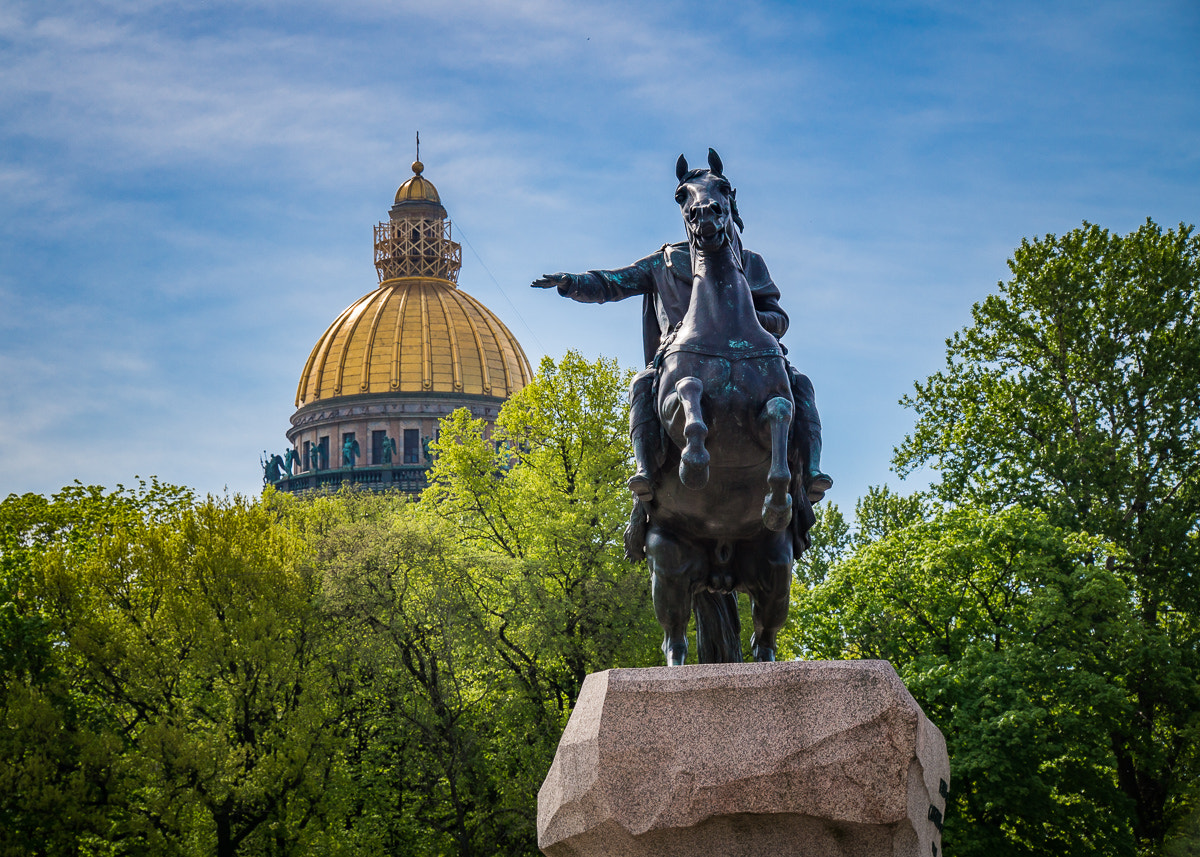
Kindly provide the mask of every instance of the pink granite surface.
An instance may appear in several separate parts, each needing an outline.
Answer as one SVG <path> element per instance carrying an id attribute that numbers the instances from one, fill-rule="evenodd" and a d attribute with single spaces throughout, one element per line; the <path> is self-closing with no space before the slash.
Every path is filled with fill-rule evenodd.
<path id="1" fill-rule="evenodd" d="M 890 665 L 882 660 L 699 665 L 606 671 L 588 676 L 539 796 L 539 846 L 548 857 L 634 857 L 790 855 L 929 857 L 941 851 L 939 828 L 930 819 L 930 806 L 945 814 L 939 783 L 951 781 L 944 738 L 923 714 Z"/>

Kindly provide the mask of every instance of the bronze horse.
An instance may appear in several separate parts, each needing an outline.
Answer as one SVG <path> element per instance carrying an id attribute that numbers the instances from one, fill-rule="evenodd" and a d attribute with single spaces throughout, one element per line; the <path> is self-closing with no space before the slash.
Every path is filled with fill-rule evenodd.
<path id="1" fill-rule="evenodd" d="M 729 662 L 742 660 L 736 592 L 749 594 L 754 628 L 751 650 L 756 661 L 775 660 L 776 635 L 786 620 L 794 552 L 792 532 L 793 496 L 798 494 L 800 461 L 789 462 L 789 439 L 794 407 L 788 369 L 780 344 L 758 321 L 744 270 L 732 191 L 716 152 L 709 150 L 709 168 L 690 170 L 682 154 L 677 163 L 677 200 L 683 214 L 693 262 L 693 288 L 687 314 L 665 340 L 657 356 L 657 412 L 667 438 L 665 461 L 657 476 L 653 498 L 644 507 L 648 520 L 644 550 L 652 575 L 653 604 L 664 633 L 663 649 L 669 665 L 684 664 L 688 652 L 687 627 L 695 607 L 700 662 Z"/>

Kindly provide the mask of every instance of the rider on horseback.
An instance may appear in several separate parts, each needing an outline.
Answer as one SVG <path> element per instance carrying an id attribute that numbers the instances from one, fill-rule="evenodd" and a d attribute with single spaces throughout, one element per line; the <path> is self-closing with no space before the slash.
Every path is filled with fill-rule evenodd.
<path id="1" fill-rule="evenodd" d="M 789 323 L 762 258 L 742 248 L 736 202 L 718 154 L 710 148 L 707 169 L 690 169 L 682 154 L 676 164 L 676 197 L 688 236 L 687 244 L 670 245 L 624 269 L 544 276 L 532 284 L 583 302 L 604 302 L 643 295 L 646 368 L 631 385 L 631 434 L 638 468 L 628 484 L 636 495 L 625 536 L 627 558 L 648 561 L 655 614 L 664 631 L 663 650 L 669 666 L 687 663 L 689 622 L 694 614 L 700 663 L 742 661 L 738 593 L 748 594 L 754 628 L 750 643 L 755 661 L 774 661 L 778 634 L 786 622 L 794 558 L 811 545 L 807 534 L 814 521 L 812 505 L 833 483 L 819 467 L 820 429 L 809 380 L 788 365 L 779 340 Z"/>
<path id="2" fill-rule="evenodd" d="M 643 341 L 647 367 L 636 375 L 630 389 L 630 431 L 637 472 L 629 479 L 629 487 L 644 504 L 653 499 L 653 479 L 662 459 L 662 440 L 653 392 L 657 355 L 669 334 L 687 313 L 694 279 L 688 241 L 670 244 L 629 266 L 613 270 L 595 270 L 580 274 L 557 273 L 543 276 L 532 283 L 535 288 L 556 288 L 560 295 L 580 302 L 603 303 L 643 295 Z M 810 380 L 789 364 L 790 381 L 796 409 L 794 441 L 807 467 L 803 484 L 810 502 L 818 502 L 832 486 L 832 479 L 820 469 L 821 425 Z M 760 254 L 741 248 L 742 267 L 751 290 L 756 315 L 763 328 L 779 340 L 787 330 L 790 320 L 779 304 L 780 295 Z M 743 225 L 733 201 L 732 218 L 740 230 Z"/>

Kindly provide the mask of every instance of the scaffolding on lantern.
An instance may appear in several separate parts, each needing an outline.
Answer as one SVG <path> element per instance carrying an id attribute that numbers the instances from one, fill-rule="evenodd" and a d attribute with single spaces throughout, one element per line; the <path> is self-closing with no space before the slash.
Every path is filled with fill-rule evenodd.
<path id="1" fill-rule="evenodd" d="M 375 228 L 375 264 L 380 282 L 403 277 L 432 277 L 456 283 L 462 262 L 461 244 L 451 240 L 451 225 L 448 220 L 424 218 L 405 218 L 378 223 Z"/>

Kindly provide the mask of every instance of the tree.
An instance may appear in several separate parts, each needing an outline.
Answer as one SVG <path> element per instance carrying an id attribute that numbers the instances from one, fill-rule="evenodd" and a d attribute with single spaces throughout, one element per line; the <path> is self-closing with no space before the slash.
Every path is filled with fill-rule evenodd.
<path id="1" fill-rule="evenodd" d="M 568 713 L 588 672 L 609 666 L 641 664 L 649 655 L 644 643 L 654 635 L 647 583 L 641 572 L 624 559 L 623 533 L 631 500 L 621 477 L 632 469 L 624 394 L 630 375 L 602 358 L 590 364 L 571 351 L 558 364 L 545 357 L 533 381 L 503 406 L 493 438 L 485 438 L 483 425 L 460 410 L 444 423 L 429 487 L 420 503 L 431 513 L 453 523 L 465 546 L 493 557 L 494 578 L 475 580 L 477 601 L 489 615 L 497 653 L 523 685 L 538 698 L 553 699 L 557 712 Z"/>
<path id="2" fill-rule="evenodd" d="M 344 750 L 354 786 L 348 796 L 345 826 L 355 852 L 399 855 L 511 853 L 514 840 L 527 847 L 532 843 L 507 829 L 514 810 L 502 800 L 506 773 L 495 761 L 505 755 L 495 716 L 503 690 L 493 680 L 495 669 L 480 661 L 463 580 L 476 571 L 456 547 L 456 535 L 441 522 L 419 513 L 407 498 L 342 492 L 338 496 L 287 504 L 289 515 L 307 523 L 321 521 L 312 541 L 324 580 L 325 604 L 334 620 L 347 668 L 338 688 L 349 739 Z M 342 523 L 324 526 L 335 515 Z"/>
<path id="3" fill-rule="evenodd" d="M 631 467 L 624 393 L 630 377 L 611 361 L 587 362 L 571 351 L 558 362 L 544 358 L 532 382 L 503 406 L 493 435 L 488 438 L 484 424 L 462 409 L 443 421 L 429 488 L 419 501 L 422 511 L 451 527 L 462 558 L 473 571 L 460 577 L 463 609 L 472 626 L 477 670 L 487 665 L 493 672 L 488 679 L 505 702 L 493 712 L 494 722 L 507 733 L 492 762 L 508 773 L 500 799 L 505 805 L 521 807 L 524 842 L 534 848 L 535 796 L 586 674 L 611 667 L 649 665 L 658 663 L 657 631 L 644 572 L 624 560 L 623 532 L 631 500 L 622 480 Z"/>
<path id="4" fill-rule="evenodd" d="M 1137 840 L 1147 849 L 1157 849 L 1172 823 L 1186 816 L 1193 801 L 1200 719 L 1200 375 L 1200 242 L 1189 225 L 1166 231 L 1150 221 L 1124 237 L 1088 224 L 1061 237 L 1023 241 L 1009 264 L 1013 277 L 973 309 L 974 323 L 948 340 L 947 368 L 922 382 L 904 402 L 918 413 L 916 428 L 897 450 L 895 462 L 901 474 L 927 463 L 941 473 L 935 489 L 943 501 L 977 504 L 992 510 L 1019 507 L 1043 510 L 1053 524 L 1102 536 L 1121 549 L 1109 556 L 1110 570 L 1128 575 L 1135 632 L 1112 676 L 1125 690 L 1125 716 L 1108 722 L 1118 784 L 1132 807 Z"/>
<path id="5" fill-rule="evenodd" d="M 1126 580 L 1107 568 L 1108 549 L 1100 539 L 1055 528 L 1043 513 L 1012 509 L 995 513 L 960 507 L 890 531 L 836 563 L 824 581 L 797 594 L 798 640 L 808 657 L 889 659 L 927 714 L 946 734 L 953 776 L 945 836 L 956 853 L 994 857 L 1047 854 L 1080 855 L 1134 853 L 1128 799 L 1117 788 L 1109 733 L 1124 716 L 1124 689 L 1112 663 L 1125 646 L 1130 612 Z"/>
<path id="6" fill-rule="evenodd" d="M 111 810 L 120 799 L 121 742 L 93 718 L 90 701 L 79 693 L 64 657 L 62 636 L 39 583 L 39 571 L 50 553 L 83 556 L 94 549 L 112 528 L 145 517 L 167 517 L 193 501 L 187 490 L 152 481 L 129 491 L 120 486 L 114 492 L 77 483 L 48 498 L 32 494 L 10 495 L 0 503 L 0 855 L 109 853 L 112 828 Z"/>
<path id="7" fill-rule="evenodd" d="M 797 560 L 795 585 L 810 586 L 819 583 L 825 579 L 836 562 L 846 555 L 854 541 L 854 537 L 837 504 L 827 501 L 814 506 L 815 522 L 809 533 L 811 545 Z"/>
<path id="8" fill-rule="evenodd" d="M 22 601 L 43 618 L 53 643 L 46 681 L 8 682 L 5 699 L 8 724 L 24 732 L 19 738 L 60 744 L 42 755 L 59 767 L 51 780 L 62 784 L 60 800 L 47 790 L 34 794 L 29 779 L 16 783 L 15 813 L 23 828 L 2 835 L 24 836 L 23 853 L 199 854 L 296 854 L 331 845 L 326 831 L 336 769 L 337 714 L 328 699 L 329 635 L 319 606 L 317 582 L 298 550 L 300 543 L 264 507 L 240 499 L 194 502 L 186 492 L 156 486 L 147 493 L 78 488 L 50 503 L 9 501 L 34 513 L 6 544 L 5 558 L 20 566 Z M 36 842 L 28 812 L 56 805 L 63 815 L 47 820 L 58 828 L 55 837 Z M 3 752 L 25 770 L 38 760 L 7 745 Z M 19 715 L 40 706 L 40 719 Z"/>
<path id="9" fill-rule="evenodd" d="M 886 486 L 869 486 L 867 494 L 855 502 L 855 531 L 849 543 L 855 547 L 862 547 L 882 539 L 909 526 L 928 520 L 933 512 L 933 506 L 922 492 L 905 495 L 899 494 Z"/>

